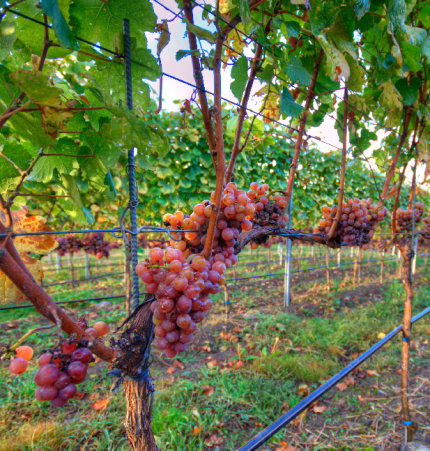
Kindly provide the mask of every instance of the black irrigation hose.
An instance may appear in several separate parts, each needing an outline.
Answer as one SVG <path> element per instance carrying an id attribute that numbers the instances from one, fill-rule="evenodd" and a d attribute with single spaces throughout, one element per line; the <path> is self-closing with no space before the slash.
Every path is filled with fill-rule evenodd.
<path id="1" fill-rule="evenodd" d="M 259 433 L 251 440 L 239 449 L 239 451 L 252 451 L 258 448 L 268 440 L 282 428 L 284 427 L 306 409 L 314 402 L 319 399 L 352 371 L 365 361 L 400 332 L 401 332 L 403 327 L 399 325 L 392 331 L 353 361 L 341 371 L 331 378 L 289 411 L 265 429 Z M 430 313 L 430 306 L 412 318 L 411 323 L 418 321 L 426 315 Z"/>

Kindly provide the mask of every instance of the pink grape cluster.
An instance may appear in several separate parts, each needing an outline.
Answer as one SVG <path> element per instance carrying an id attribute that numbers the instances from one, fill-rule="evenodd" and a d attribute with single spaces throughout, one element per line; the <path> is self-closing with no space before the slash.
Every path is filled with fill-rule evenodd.
<path id="1" fill-rule="evenodd" d="M 250 184 L 250 189 L 247 194 L 254 204 L 256 212 L 253 222 L 257 225 L 262 226 L 277 225 L 275 226 L 285 227 L 288 220 L 288 215 L 285 214 L 285 209 L 287 205 L 286 197 L 279 194 L 272 196 L 268 194 L 269 189 L 269 185 L 265 184 L 259 185 L 255 182 Z"/>
<path id="2" fill-rule="evenodd" d="M 60 407 L 64 405 L 70 399 L 74 397 L 77 391 L 76 385 L 84 381 L 86 377 L 88 366 L 94 359 L 90 350 L 82 344 L 72 340 L 62 344 L 60 349 L 54 349 L 42 354 L 39 360 L 40 369 L 35 373 L 34 380 L 38 387 L 35 393 L 35 398 L 40 401 L 50 401 L 53 406 Z"/>
<path id="3" fill-rule="evenodd" d="M 380 208 L 372 203 L 372 199 L 348 199 L 341 207 L 341 216 L 335 233 L 334 238 L 340 240 L 342 244 L 347 246 L 362 245 L 369 243 L 375 232 L 377 224 L 385 218 L 387 214 L 386 208 Z M 319 226 L 314 229 L 314 233 L 320 233 L 327 234 L 329 231 L 336 215 L 339 206 L 330 207 L 323 205 L 322 211 L 324 219 L 320 220 Z"/>
<path id="4" fill-rule="evenodd" d="M 213 210 L 214 192 L 211 198 L 196 205 L 189 217 L 179 211 L 163 216 L 163 222 L 171 229 L 185 231 L 177 234 L 179 241 L 171 240 L 168 249 L 152 248 L 149 252 L 149 259 L 139 263 L 135 270 L 146 285 L 146 291 L 156 295 L 156 301 L 152 306 L 158 347 L 169 357 L 173 357 L 179 352 L 185 351 L 187 344 L 191 341 L 197 324 L 207 316 L 212 304 L 211 295 L 219 292 L 221 285 L 225 284 L 225 270 L 238 262 L 235 252 L 235 245 L 241 233 L 252 230 L 257 205 L 265 205 L 260 201 L 268 188 L 261 189 L 255 196 L 237 188 L 236 183 L 228 183 L 222 193 L 221 207 L 212 245 L 213 251 L 208 261 L 201 254 L 205 243 L 209 219 Z"/>
<path id="5" fill-rule="evenodd" d="M 92 255 L 96 256 L 97 259 L 105 258 L 109 257 L 111 250 L 119 247 L 120 245 L 119 243 L 111 242 L 105 240 L 103 232 L 93 232 L 86 236 L 82 243 L 82 247 L 85 252 Z"/>
<path id="6" fill-rule="evenodd" d="M 69 236 L 62 237 L 58 239 L 58 245 L 55 251 L 59 253 L 61 257 L 68 254 L 73 254 L 78 252 L 83 248 L 83 244 L 80 238 L 75 235 L 67 235 Z"/>

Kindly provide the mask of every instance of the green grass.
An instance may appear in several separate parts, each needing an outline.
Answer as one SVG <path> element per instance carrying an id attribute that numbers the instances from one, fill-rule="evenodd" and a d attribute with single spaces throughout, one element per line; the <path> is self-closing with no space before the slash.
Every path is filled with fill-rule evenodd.
<path id="1" fill-rule="evenodd" d="M 222 449 L 233 450 L 283 414 L 286 404 L 293 406 L 303 398 L 296 392 L 300 384 L 307 383 L 313 389 L 348 363 L 355 353 L 360 353 L 379 340 L 378 334 L 388 332 L 401 323 L 404 294 L 402 285 L 396 281 L 387 282 L 384 287 L 382 299 L 351 307 L 342 304 L 340 300 L 348 287 L 341 288 L 340 279 L 332 289 L 317 294 L 329 308 L 321 318 L 308 305 L 308 312 L 299 309 L 295 314 L 282 311 L 280 289 L 259 283 L 246 291 L 239 288 L 230 290 L 230 297 L 234 301 L 232 316 L 240 325 L 237 343 L 214 336 L 210 343 L 213 351 L 226 353 L 221 359 L 236 362 L 239 356 L 245 363 L 244 368 L 224 367 L 209 368 L 203 352 L 195 351 L 180 356 L 186 370 L 168 376 L 156 355 L 153 367 L 156 391 L 153 424 L 158 443 L 163 450 L 197 451 L 209 448 L 205 444 L 208 434 L 215 433 L 223 437 Z M 49 450 L 53 449 L 128 450 L 123 425 L 125 410 L 122 390 L 113 394 L 108 390 L 112 382 L 105 368 L 93 367 L 91 378 L 79 388 L 89 395 L 81 400 L 72 400 L 66 409 L 55 409 L 33 400 L 34 386 L 32 379 L 37 367 L 33 361 L 28 372 L 18 377 L 10 377 L 3 362 L 0 369 L 0 450 Z M 2 330 L 1 344 L 11 343 L 41 320 L 32 311 L 14 310 L 2 313 L 3 321 L 17 320 L 16 328 Z M 395 339 L 369 361 L 370 368 L 393 374 L 393 368 L 399 365 L 400 340 Z M 427 274 L 416 288 L 414 311 L 418 312 L 430 304 L 430 280 Z M 99 285 L 73 292 L 67 287 L 58 290 L 55 299 L 100 296 L 100 289 Z M 40 351 L 56 342 L 56 334 L 52 330 L 31 336 L 28 342 Z M 108 322 L 116 323 L 124 317 L 123 300 L 118 300 L 112 308 L 96 312 Z M 219 294 L 217 300 L 207 328 L 222 324 L 224 320 L 223 294 Z M 90 395 L 95 393 L 100 400 L 110 396 L 108 408 L 100 413 L 92 409 Z M 335 393 L 333 400 L 341 398 L 355 408 L 358 404 L 355 388 L 351 392 Z M 343 410 L 334 407 L 325 413 L 327 422 L 342 421 Z M 424 336 L 429 326 L 423 321 L 414 325 L 413 336 Z M 70 307 L 78 316 L 88 310 L 88 304 L 76 304 Z M 274 440 L 288 439 L 288 431 L 283 429 Z M 202 390 L 203 384 L 214 388 L 213 394 L 207 395 Z M 412 362 L 424 366 L 427 362 L 412 355 Z M 311 288 L 316 280 L 300 283 L 301 288 Z M 374 449 L 359 442 L 353 449 Z M 251 318 L 243 317 L 244 310 L 256 314 Z M 349 431 L 335 430 L 339 436 L 347 436 Z M 344 449 L 315 447 L 314 449 Z"/>

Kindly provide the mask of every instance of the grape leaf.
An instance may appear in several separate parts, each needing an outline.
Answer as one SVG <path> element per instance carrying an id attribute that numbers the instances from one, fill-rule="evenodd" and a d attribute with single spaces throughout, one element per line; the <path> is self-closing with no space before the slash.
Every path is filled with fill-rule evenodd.
<path id="1" fill-rule="evenodd" d="M 418 96 L 418 92 L 421 85 L 421 81 L 418 77 L 414 77 L 409 83 L 407 78 L 402 78 L 395 83 L 395 86 L 402 97 L 403 104 L 409 106 L 414 104 Z"/>
<path id="2" fill-rule="evenodd" d="M 288 64 L 286 68 L 286 72 L 292 83 L 298 83 L 302 85 L 308 86 L 311 81 L 311 75 L 302 64 L 301 60 L 295 56 L 291 56 Z"/>
<path id="3" fill-rule="evenodd" d="M 70 6 L 70 22 L 72 29 L 79 37 L 87 39 L 113 50 L 117 41 L 116 34 L 122 32 L 123 26 L 123 19 L 130 19 L 130 35 L 136 38 L 139 46 L 146 46 L 145 31 L 155 31 L 156 19 L 151 2 L 147 0 L 107 1 L 93 0 L 73 0 Z M 123 49 L 118 49 L 121 53 Z"/>
<path id="4" fill-rule="evenodd" d="M 188 31 L 194 34 L 201 39 L 205 40 L 213 44 L 216 42 L 217 36 L 215 33 L 210 32 L 210 31 L 200 27 L 193 24 L 186 20 L 187 24 L 187 31 Z"/>
<path id="5" fill-rule="evenodd" d="M 12 49 L 16 38 L 16 23 L 9 21 L 4 21 L 0 23 L 0 61 L 2 61 L 9 53 Z"/>
<path id="6" fill-rule="evenodd" d="M 304 107 L 296 103 L 293 98 L 289 90 L 285 86 L 282 91 L 280 103 L 281 114 L 292 117 L 298 117 L 304 109 Z"/>
<path id="7" fill-rule="evenodd" d="M 245 56 L 241 56 L 237 61 L 233 67 L 231 71 L 231 75 L 234 81 L 231 83 L 230 87 L 232 92 L 240 103 L 248 78 L 248 61 Z"/>
<path id="8" fill-rule="evenodd" d="M 239 13 L 243 23 L 249 23 L 251 19 L 251 13 L 248 0 L 239 0 Z"/>
<path id="9" fill-rule="evenodd" d="M 58 0 L 41 0 L 41 7 L 44 13 L 52 18 L 53 22 L 53 28 L 59 41 L 62 46 L 68 47 L 74 50 L 79 49 L 79 45 L 77 41 L 69 27 L 62 13 L 58 4 Z"/>

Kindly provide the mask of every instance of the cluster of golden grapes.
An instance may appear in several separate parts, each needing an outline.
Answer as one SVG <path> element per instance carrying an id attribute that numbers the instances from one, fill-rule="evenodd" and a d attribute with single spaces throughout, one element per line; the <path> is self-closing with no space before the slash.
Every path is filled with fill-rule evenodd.
<path id="1" fill-rule="evenodd" d="M 356 199 L 349 199 L 343 204 L 339 222 L 333 238 L 339 240 L 342 245 L 346 246 L 363 245 L 369 243 L 376 229 L 377 224 L 385 218 L 387 214 L 386 208 L 381 208 L 373 204 L 371 199 Z M 322 208 L 323 218 L 320 222 L 318 227 L 314 228 L 314 233 L 328 234 L 338 210 L 338 206 L 331 207 L 323 206 Z"/>
<path id="2" fill-rule="evenodd" d="M 286 203 L 282 195 L 270 200 L 266 196 L 269 186 L 252 183 L 249 192 L 238 189 L 235 183 L 227 184 L 222 194 L 221 205 L 212 245 L 212 254 L 208 260 L 201 254 L 206 241 L 209 219 L 213 210 L 214 192 L 210 199 L 195 205 L 191 214 L 186 216 L 180 211 L 162 216 L 164 224 L 173 230 L 172 234 L 178 241 L 172 240 L 166 250 L 156 247 L 149 250 L 149 258 L 139 263 L 136 268 L 137 273 L 146 285 L 146 291 L 156 295 L 156 302 L 152 303 L 153 317 L 155 325 L 154 333 L 157 338 L 157 345 L 169 357 L 174 357 L 177 353 L 185 350 L 187 345 L 192 339 L 196 325 L 206 317 L 212 305 L 211 295 L 218 293 L 221 285 L 225 284 L 225 270 L 237 263 L 235 247 L 241 233 L 251 231 L 257 213 L 265 210 L 268 204 L 280 207 L 273 210 L 281 222 L 285 219 L 281 205 Z"/>
<path id="3" fill-rule="evenodd" d="M 413 223 L 418 224 L 423 216 L 424 210 L 424 204 L 420 203 L 416 203 L 414 209 L 408 209 L 404 210 L 400 208 L 396 210 L 396 226 L 399 232 L 412 231 Z"/>

